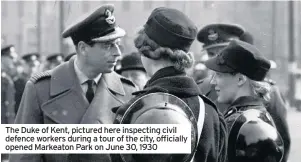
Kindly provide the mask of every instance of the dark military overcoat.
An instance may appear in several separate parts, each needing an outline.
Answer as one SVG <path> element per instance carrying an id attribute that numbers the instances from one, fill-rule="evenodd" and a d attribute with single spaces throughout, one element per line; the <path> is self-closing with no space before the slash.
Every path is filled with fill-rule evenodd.
<path id="1" fill-rule="evenodd" d="M 64 63 L 52 70 L 41 73 L 34 76 L 27 82 L 17 115 L 15 123 L 20 124 L 108 124 L 113 123 L 114 113 L 111 111 L 112 107 L 120 106 L 131 98 L 131 93 L 137 90 L 137 89 L 132 82 L 122 77 L 114 72 L 105 74 L 102 75 L 97 87 L 94 97 L 90 105 L 81 88 L 74 69 L 74 57 L 68 62 Z M 12 154 L 10 157 L 10 162 L 66 162 L 68 155 L 66 154 L 20 154 Z M 94 156 L 93 158 L 100 159 L 110 162 L 110 156 L 103 154 Z M 91 161 L 88 158 L 87 161 Z"/>

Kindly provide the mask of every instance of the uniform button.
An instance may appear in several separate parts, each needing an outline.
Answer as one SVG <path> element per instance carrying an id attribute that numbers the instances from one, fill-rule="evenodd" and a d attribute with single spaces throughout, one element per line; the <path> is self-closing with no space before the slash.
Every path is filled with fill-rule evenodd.
<path id="1" fill-rule="evenodd" d="M 63 110 L 62 113 L 65 117 L 66 116 L 68 112 L 65 110 Z"/>

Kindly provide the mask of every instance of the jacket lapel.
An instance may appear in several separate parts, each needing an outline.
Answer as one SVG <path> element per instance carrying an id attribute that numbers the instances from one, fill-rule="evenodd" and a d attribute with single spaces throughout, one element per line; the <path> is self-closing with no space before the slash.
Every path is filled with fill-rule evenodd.
<path id="1" fill-rule="evenodd" d="M 74 57 L 67 63 L 65 63 L 54 69 L 51 76 L 50 90 L 50 94 L 51 98 L 49 101 L 42 105 L 42 109 L 46 115 L 56 122 L 63 124 L 76 124 L 80 122 L 89 104 L 85 97 L 75 73 L 74 66 Z"/>
<path id="2" fill-rule="evenodd" d="M 87 112 L 85 114 L 82 119 L 81 124 L 112 124 L 114 119 L 115 115 L 112 111 L 112 108 L 115 107 L 120 106 L 124 103 L 123 96 L 125 96 L 125 92 L 122 84 L 118 75 L 114 72 L 111 73 L 103 74 L 102 78 L 101 78 L 99 83 L 94 97 L 93 100 L 88 108 Z"/>

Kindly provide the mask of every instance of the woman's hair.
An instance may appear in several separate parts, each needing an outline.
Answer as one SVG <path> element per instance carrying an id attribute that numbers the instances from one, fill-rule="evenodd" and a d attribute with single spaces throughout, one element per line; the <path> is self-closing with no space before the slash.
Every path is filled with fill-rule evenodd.
<path id="1" fill-rule="evenodd" d="M 250 84 L 254 94 L 258 97 L 264 100 L 264 102 L 268 102 L 270 99 L 271 85 L 269 83 L 262 81 L 258 81 L 250 80 Z"/>
<path id="2" fill-rule="evenodd" d="M 193 54 L 190 52 L 186 52 L 180 49 L 172 49 L 168 47 L 162 47 L 155 42 L 147 36 L 147 35 L 144 31 L 144 29 L 142 29 L 138 32 L 138 36 L 135 38 L 134 42 L 135 46 L 138 50 L 141 53 L 145 56 L 152 59 L 157 60 L 161 58 L 163 58 L 171 61 L 176 69 L 177 69 L 184 72 L 185 68 L 189 68 L 193 65 L 194 59 Z"/>

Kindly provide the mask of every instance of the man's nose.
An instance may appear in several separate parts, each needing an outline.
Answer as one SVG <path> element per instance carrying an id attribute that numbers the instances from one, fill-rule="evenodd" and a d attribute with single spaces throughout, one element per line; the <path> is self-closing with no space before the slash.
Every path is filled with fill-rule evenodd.
<path id="1" fill-rule="evenodd" d="M 113 51 L 112 51 L 115 57 L 116 56 L 121 56 L 121 51 L 118 45 L 116 44 L 114 44 Z"/>

